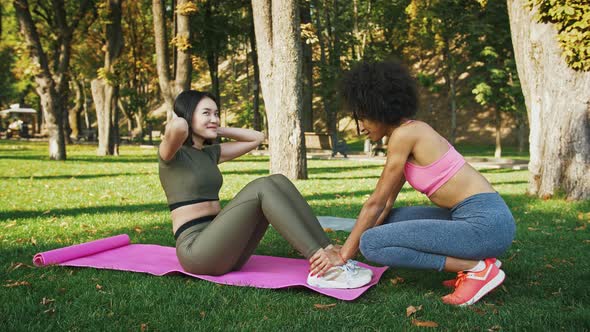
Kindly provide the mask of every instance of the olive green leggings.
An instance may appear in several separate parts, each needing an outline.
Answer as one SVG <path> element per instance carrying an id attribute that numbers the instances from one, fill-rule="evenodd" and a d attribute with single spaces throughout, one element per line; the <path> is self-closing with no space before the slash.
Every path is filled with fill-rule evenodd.
<path id="1" fill-rule="evenodd" d="M 239 270 L 247 261 L 254 251 L 270 224 L 297 250 L 308 259 L 319 249 L 331 244 L 311 208 L 290 180 L 283 176 L 277 174 L 254 180 L 244 187 L 223 209 L 211 222 L 199 223 L 184 230 L 179 236 L 176 242 L 176 252 L 180 263 L 186 271 L 194 274 L 219 275 L 235 270 Z"/>

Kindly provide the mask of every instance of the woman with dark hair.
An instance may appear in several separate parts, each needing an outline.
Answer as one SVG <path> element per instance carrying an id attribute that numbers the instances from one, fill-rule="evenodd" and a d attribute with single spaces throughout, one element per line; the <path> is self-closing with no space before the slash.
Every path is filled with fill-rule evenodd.
<path id="1" fill-rule="evenodd" d="M 313 258 L 321 266 L 330 265 L 330 269 L 318 274 L 309 274 L 307 281 L 310 285 L 325 288 L 357 288 L 369 283 L 372 277 L 372 271 L 356 266 L 354 261 L 342 261 L 335 246 L 331 244 L 310 207 L 295 187 L 286 177 L 277 174 L 257 179 L 248 184 L 222 209 L 219 200 L 219 192 L 223 180 L 217 164 L 239 157 L 260 145 L 264 138 L 262 133 L 249 129 L 220 127 L 219 111 L 214 97 L 208 93 L 191 90 L 182 92 L 175 100 L 174 111 L 176 116 L 167 125 L 163 141 L 159 148 L 159 177 L 170 207 L 176 241 L 176 252 L 180 263 L 187 272 L 208 275 L 221 275 L 241 268 L 251 256 L 270 224 L 302 254 L 308 259 Z M 225 137 L 234 141 L 218 144 L 206 144 L 218 137 Z"/>
<path id="2" fill-rule="evenodd" d="M 515 234 L 515 224 L 512 214 L 504 201 L 484 177 L 464 160 L 451 144 L 426 123 L 412 119 L 417 110 L 417 88 L 414 80 L 403 65 L 392 62 L 361 63 L 344 75 L 341 90 L 343 99 L 360 126 L 360 131 L 373 141 L 378 141 L 385 136 L 389 136 L 386 164 L 374 191 L 364 204 L 350 235 L 340 250 L 340 254 L 343 259 L 353 258 L 359 249 L 368 260 L 393 267 L 441 270 L 458 273 L 456 279 L 443 282 L 446 287 L 455 287 L 454 292 L 441 298 L 446 303 L 456 305 L 471 305 L 503 282 L 505 276 L 496 257 L 504 253 L 510 246 Z M 437 206 L 433 207 L 404 207 L 391 209 L 402 187 L 406 181 L 417 190 L 425 194 Z M 324 271 L 315 267 L 316 262 L 312 262 L 312 271 Z"/>

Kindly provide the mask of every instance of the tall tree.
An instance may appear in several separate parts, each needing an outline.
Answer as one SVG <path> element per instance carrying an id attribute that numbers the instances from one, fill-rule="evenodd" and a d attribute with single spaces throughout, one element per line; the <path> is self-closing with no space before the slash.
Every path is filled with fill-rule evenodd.
<path id="1" fill-rule="evenodd" d="M 590 72 L 584 70 L 584 63 L 589 64 L 588 60 L 579 62 L 579 71 L 574 70 L 561 55 L 561 50 L 558 42 L 557 23 L 538 23 L 534 16 L 540 14 L 539 6 L 534 6 L 530 11 L 525 0 L 507 0 L 508 5 L 512 38 L 517 66 L 529 119 L 530 133 L 529 193 L 548 199 L 560 191 L 564 192 L 568 199 L 586 199 L 590 197 L 590 124 Z M 566 13 L 566 20 L 574 8 L 562 8 L 554 9 L 554 13 Z M 587 32 L 589 21 L 579 21 L 578 25 L 586 24 Z M 551 9 L 551 5 L 546 2 L 544 10 Z M 561 2 L 551 2 L 556 6 L 562 6 Z M 578 43 L 577 47 L 588 47 Z M 586 11 L 590 8 L 586 3 Z"/>
<path id="2" fill-rule="evenodd" d="M 70 83 L 73 88 L 75 92 L 74 104 L 72 108 L 68 112 L 70 128 L 71 128 L 70 137 L 73 140 L 78 140 L 80 136 L 81 122 L 81 115 L 84 108 L 84 103 L 85 103 L 83 91 L 84 88 L 82 79 L 78 77 L 72 77 Z"/>
<path id="3" fill-rule="evenodd" d="M 302 107 L 301 62 L 300 21 L 298 1 L 294 0 L 252 0 L 252 5 L 254 16 L 254 23 L 261 76 L 262 90 L 268 121 L 269 133 L 270 173 L 281 173 L 292 179 L 307 179 L 307 171 L 304 135 L 301 125 Z"/>
<path id="4" fill-rule="evenodd" d="M 479 44 L 471 46 L 476 50 L 474 56 L 477 59 L 473 77 L 469 80 L 474 83 L 473 93 L 477 102 L 494 113 L 495 123 L 495 158 L 501 158 L 502 150 L 502 117 L 510 116 L 516 118 L 519 129 L 519 146 L 523 145 L 520 129 L 525 126 L 520 121 L 526 111 L 516 68 L 510 34 L 508 14 L 505 2 L 492 1 L 485 3 L 484 10 L 479 17 L 479 29 L 483 33 Z"/>
<path id="5" fill-rule="evenodd" d="M 302 45 L 302 54 L 303 104 L 302 125 L 304 131 L 313 131 L 313 68 L 312 49 L 311 45 L 312 41 L 307 38 L 303 32 L 308 27 L 311 31 L 311 17 L 310 4 L 309 0 L 304 1 L 300 1 L 300 14 L 302 29 L 302 37 L 301 41 Z"/>
<path id="6" fill-rule="evenodd" d="M 116 62 L 120 55 L 123 47 L 123 35 L 121 22 L 122 12 L 122 0 L 104 0 L 101 17 L 103 17 L 105 45 L 104 65 L 98 72 L 98 78 L 92 80 L 91 85 L 93 99 L 96 107 L 98 127 L 98 145 L 97 154 L 102 156 L 107 155 L 118 155 L 119 138 L 118 131 L 118 102 L 119 86 L 117 74 L 115 68 Z"/>
<path id="7" fill-rule="evenodd" d="M 248 12 L 250 20 L 249 25 L 249 31 L 248 38 L 250 45 L 250 55 L 252 60 L 253 72 L 253 82 L 252 89 L 253 99 L 252 103 L 253 109 L 253 127 L 255 130 L 262 131 L 262 120 L 260 110 L 260 71 L 258 63 L 258 54 L 256 46 L 256 39 L 255 35 L 252 8 L 251 6 L 248 6 Z"/>
<path id="8" fill-rule="evenodd" d="M 190 23 L 189 16 L 197 11 L 196 5 L 192 2 L 188 0 L 178 0 L 175 10 L 176 34 L 172 41 L 176 48 L 174 68 L 174 76 L 171 75 L 171 66 L 170 57 L 168 51 L 167 25 L 164 7 L 164 0 L 153 0 L 152 6 L 153 14 L 155 44 L 157 63 L 157 69 L 161 93 L 166 106 L 168 119 L 172 118 L 173 105 L 175 97 L 182 91 L 190 88 L 192 64 L 190 56 Z"/>
<path id="9" fill-rule="evenodd" d="M 21 31 L 29 47 L 30 56 L 38 66 L 35 78 L 37 94 L 39 94 L 49 138 L 49 158 L 55 160 L 66 160 L 66 153 L 63 116 L 67 111 L 68 77 L 71 51 L 74 32 L 83 18 L 92 6 L 90 0 L 79 1 L 75 12 L 68 22 L 66 7 L 63 0 L 53 0 L 50 5 L 39 3 L 38 13 L 48 26 L 51 34 L 48 38 L 51 52 L 49 56 L 44 47 L 35 21 L 32 16 L 28 0 L 14 0 L 14 5 Z"/>

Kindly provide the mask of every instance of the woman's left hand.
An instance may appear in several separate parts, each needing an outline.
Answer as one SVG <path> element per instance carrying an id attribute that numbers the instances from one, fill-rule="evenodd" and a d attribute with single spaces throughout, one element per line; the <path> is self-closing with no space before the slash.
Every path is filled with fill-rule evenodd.
<path id="1" fill-rule="evenodd" d="M 321 276 L 332 267 L 345 264 L 340 255 L 340 250 L 341 246 L 334 246 L 324 249 L 320 249 L 309 259 L 310 265 L 310 271 L 312 276 L 315 275 Z"/>

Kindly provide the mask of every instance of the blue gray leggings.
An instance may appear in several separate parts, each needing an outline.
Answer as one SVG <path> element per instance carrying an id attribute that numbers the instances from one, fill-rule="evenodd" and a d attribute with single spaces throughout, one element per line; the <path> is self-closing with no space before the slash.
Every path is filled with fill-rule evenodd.
<path id="1" fill-rule="evenodd" d="M 450 209 L 434 207 L 405 207 L 393 209 L 383 224 L 368 230 L 361 236 L 360 249 L 363 255 L 370 261 L 384 265 L 395 267 L 443 270 L 447 256 L 464 259 L 477 260 L 501 256 L 510 246 L 515 234 L 515 224 L 513 216 L 504 201 L 498 193 L 482 193 L 471 196 Z"/>

